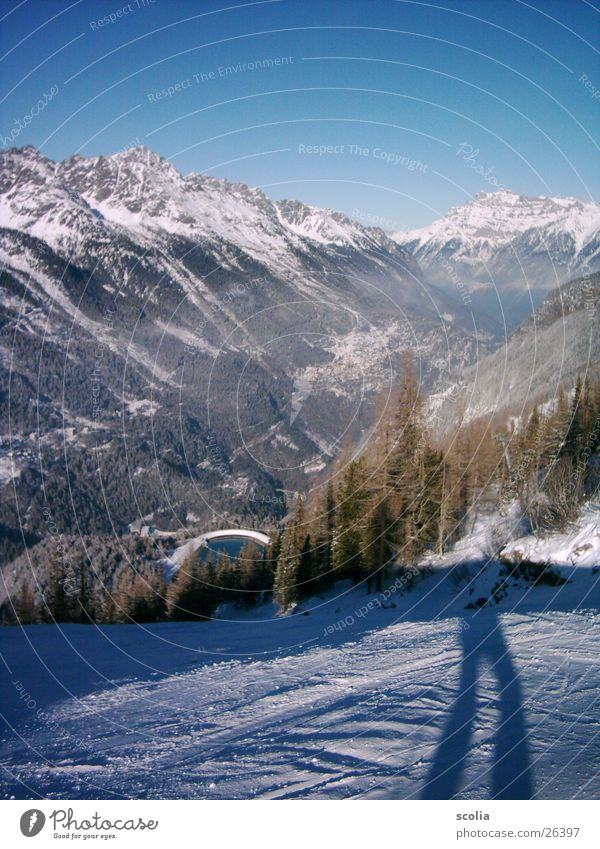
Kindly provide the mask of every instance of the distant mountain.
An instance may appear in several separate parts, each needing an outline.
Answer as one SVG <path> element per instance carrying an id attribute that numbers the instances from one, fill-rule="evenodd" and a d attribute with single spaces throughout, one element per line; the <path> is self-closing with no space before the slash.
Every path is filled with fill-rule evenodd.
<path id="1" fill-rule="evenodd" d="M 476 418 L 511 414 L 517 418 L 535 402 L 551 400 L 557 397 L 561 386 L 571 388 L 577 378 L 591 372 L 597 375 L 600 368 L 600 273 L 596 272 L 562 285 L 548 295 L 530 318 L 526 320 L 504 345 L 464 370 L 461 381 L 429 400 L 439 429 L 447 430 L 460 421 L 469 421 Z"/>
<path id="2" fill-rule="evenodd" d="M 468 295 L 471 306 L 497 319 L 511 330 L 523 321 L 551 290 L 569 278 L 600 268 L 600 204 L 569 198 L 526 197 L 507 190 L 481 193 L 468 203 L 451 209 L 446 215 L 425 228 L 392 234 L 395 240 L 415 256 L 428 279 L 459 300 Z"/>
<path id="3" fill-rule="evenodd" d="M 392 382 L 402 348 L 414 350 L 425 389 L 435 387 L 496 344 L 493 321 L 474 326 L 471 312 L 425 280 L 415 259 L 381 230 L 364 227 L 338 213 L 290 201 L 273 202 L 257 189 L 199 174 L 181 175 L 168 161 L 141 147 L 106 157 L 76 157 L 55 164 L 32 147 L 0 152 L 0 261 L 2 269 L 0 360 L 3 409 L 0 478 L 4 533 L 18 549 L 20 535 L 47 533 L 44 508 L 50 501 L 66 532 L 108 533 L 143 516 L 164 526 L 185 522 L 265 521 L 286 511 L 285 490 L 303 489 L 336 453 L 347 433 L 357 439 L 373 421 L 375 393 Z"/>

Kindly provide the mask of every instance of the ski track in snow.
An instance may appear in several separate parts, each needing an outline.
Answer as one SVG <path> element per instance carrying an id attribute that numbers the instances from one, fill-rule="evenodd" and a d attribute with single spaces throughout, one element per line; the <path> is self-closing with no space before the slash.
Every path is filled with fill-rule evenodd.
<path id="1" fill-rule="evenodd" d="M 600 642 L 599 594 L 593 569 L 583 569 L 558 595 L 553 587 L 527 589 L 514 604 L 478 611 L 464 610 L 465 600 L 442 572 L 395 600 L 397 608 L 375 609 L 360 618 L 355 612 L 370 599 L 361 588 L 312 608 L 309 616 L 261 619 L 261 607 L 244 621 L 127 626 L 41 626 L 3 630 L 1 676 L 7 726 L 0 745 L 4 797 L 107 798 L 507 798 L 595 798 L 600 790 L 600 731 L 597 659 Z M 327 626 L 347 618 L 353 622 L 327 635 Z"/>

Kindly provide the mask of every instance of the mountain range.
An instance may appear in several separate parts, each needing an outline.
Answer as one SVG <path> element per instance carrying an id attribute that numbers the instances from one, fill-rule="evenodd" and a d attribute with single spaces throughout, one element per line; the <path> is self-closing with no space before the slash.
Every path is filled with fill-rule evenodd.
<path id="1" fill-rule="evenodd" d="M 439 385 L 495 342 L 492 321 L 475 327 L 470 312 L 425 280 L 415 259 L 380 229 L 365 228 L 341 214 L 292 201 L 272 202 L 260 190 L 199 174 L 180 175 L 171 163 L 142 147 L 110 156 L 52 161 L 30 146 L 0 153 L 0 261 L 2 265 L 2 335 L 0 339 L 3 397 L 2 501 L 4 521 L 12 534 L 44 533 L 44 505 L 53 504 L 65 531 L 110 532 L 143 516 L 166 525 L 197 519 L 205 524 L 267 518 L 286 512 L 286 491 L 303 489 L 326 465 L 346 438 L 357 439 L 374 420 L 375 397 L 384 386 L 391 387 L 402 348 L 412 347 L 426 387 Z"/>

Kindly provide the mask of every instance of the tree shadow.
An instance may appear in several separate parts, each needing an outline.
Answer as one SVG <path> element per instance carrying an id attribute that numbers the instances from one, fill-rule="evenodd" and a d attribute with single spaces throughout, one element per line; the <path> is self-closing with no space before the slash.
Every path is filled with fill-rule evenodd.
<path id="1" fill-rule="evenodd" d="M 463 776 L 469 755 L 477 713 L 477 693 L 480 667 L 486 660 L 497 679 L 497 708 L 500 715 L 497 729 L 493 739 L 494 757 L 491 773 L 491 799 L 531 799 L 534 791 L 520 681 L 498 618 L 492 611 L 481 610 L 462 620 L 461 636 L 463 655 L 458 693 L 439 744 L 421 798 L 426 799 L 451 799 L 461 793 Z"/>

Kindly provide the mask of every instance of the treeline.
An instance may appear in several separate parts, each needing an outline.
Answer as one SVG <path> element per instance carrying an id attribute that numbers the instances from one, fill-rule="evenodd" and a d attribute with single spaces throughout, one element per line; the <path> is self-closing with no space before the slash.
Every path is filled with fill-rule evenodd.
<path id="1" fill-rule="evenodd" d="M 127 421 L 127 440 L 107 429 L 91 433 L 78 432 L 76 442 L 64 441 L 63 430 L 57 428 L 53 443 L 45 446 L 23 440 L 25 466 L 12 485 L 0 493 L 0 563 L 8 563 L 22 553 L 26 544 L 30 546 L 48 535 L 48 509 L 65 534 L 107 535 L 127 524 L 132 516 L 154 513 L 153 523 L 165 531 L 185 526 L 188 512 L 208 527 L 214 518 L 202 494 L 220 488 L 220 513 L 233 517 L 239 526 L 261 527 L 281 520 L 285 513 L 284 505 L 274 496 L 275 483 L 266 473 L 253 472 L 250 462 L 240 458 L 229 471 L 233 477 L 253 477 L 254 495 L 252 501 L 232 494 L 233 490 L 222 487 L 223 480 L 207 442 L 208 434 L 191 416 L 182 414 L 181 423 L 171 407 L 159 411 L 153 419 L 142 415 Z M 208 456 L 212 459 L 209 468 L 202 470 L 202 481 L 191 470 Z M 179 421 L 180 430 L 172 424 Z M 38 463 L 30 462 L 33 455 Z"/>
<path id="2" fill-rule="evenodd" d="M 497 440 L 502 452 L 503 467 L 501 499 L 505 504 L 518 499 L 523 514 L 527 517 L 533 531 L 540 532 L 565 529 L 577 516 L 582 503 L 596 496 L 600 489 L 600 380 L 587 377 L 578 380 L 569 400 L 562 389 L 553 405 L 541 404 L 534 407 L 525 426 L 517 429 L 513 426 L 497 433 Z"/>
<path id="3" fill-rule="evenodd" d="M 85 624 L 148 623 L 170 620 L 210 619 L 219 604 L 231 603 L 240 608 L 247 609 L 268 599 L 272 593 L 274 572 L 272 549 L 262 549 L 251 541 L 233 561 L 225 554 L 217 557 L 211 552 L 205 560 L 200 551 L 191 552 L 171 580 L 166 581 L 163 561 L 167 552 L 150 539 L 134 537 L 80 537 L 57 535 L 39 544 L 13 562 L 4 574 L 5 597 L 0 605 L 1 624 L 36 624 L 56 622 Z"/>
<path id="4" fill-rule="evenodd" d="M 162 562 L 165 552 L 150 540 L 133 537 L 74 536 L 56 533 L 27 551 L 3 569 L 2 596 L 0 606 L 1 624 L 23 624 L 61 622 L 108 624 L 118 622 L 156 622 L 166 616 L 166 587 Z"/>
<path id="5" fill-rule="evenodd" d="M 481 509 L 504 510 L 518 505 L 520 514 L 537 533 L 566 528 L 576 517 L 582 502 L 598 493 L 600 481 L 600 381 L 587 378 L 551 402 L 534 406 L 525 416 L 500 423 L 480 420 L 465 424 L 441 439 L 433 437 L 412 362 L 405 356 L 400 384 L 392 409 L 380 416 L 379 424 L 365 448 L 346 446 L 326 482 L 307 498 L 300 498 L 282 531 L 272 535 L 271 545 L 264 550 L 251 543 L 233 560 L 193 551 L 168 583 L 161 562 L 166 553 L 150 541 L 130 538 L 52 537 L 15 560 L 4 574 L 9 597 L 1 604 L 4 623 L 61 621 L 111 623 L 212 618 L 218 606 L 227 603 L 244 610 L 274 597 L 283 610 L 289 610 L 304 599 L 326 591 L 338 580 L 361 582 L 379 591 L 392 569 L 414 575 L 414 565 L 427 550 L 442 555 L 454 541 L 468 532 Z"/>
<path id="6" fill-rule="evenodd" d="M 268 600 L 272 594 L 277 553 L 276 547 L 260 548 L 253 542 L 249 542 L 232 561 L 225 552 L 217 557 L 211 552 L 205 560 L 198 551 L 191 552 L 176 573 L 168 588 L 166 600 L 168 617 L 174 620 L 199 619 L 210 619 L 219 605 L 229 603 L 240 609 L 249 609 Z"/>
<path id="7" fill-rule="evenodd" d="M 381 417 L 379 426 L 366 448 L 359 453 L 348 447 L 343 453 L 326 487 L 314 498 L 299 502 L 294 515 L 283 533 L 275 577 L 275 596 L 284 610 L 305 598 L 325 589 L 338 580 L 364 581 L 369 589 L 380 590 L 391 569 L 406 570 L 429 548 L 442 553 L 450 542 L 461 534 L 470 509 L 487 484 L 496 460 L 491 434 L 479 433 L 477 428 L 464 428 L 450 451 L 435 442 L 428 429 L 425 405 L 411 361 L 406 355 L 399 389 L 392 413 Z"/>

